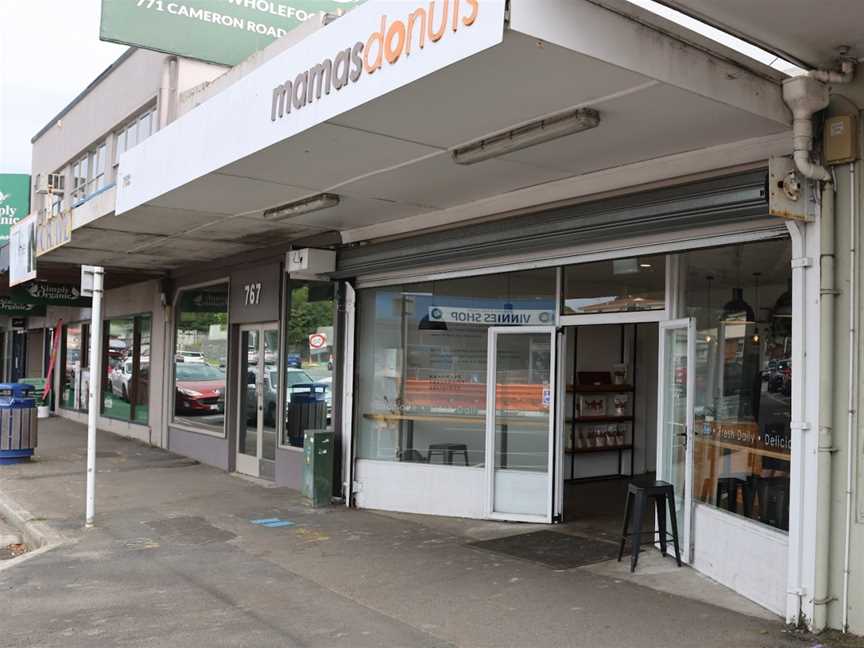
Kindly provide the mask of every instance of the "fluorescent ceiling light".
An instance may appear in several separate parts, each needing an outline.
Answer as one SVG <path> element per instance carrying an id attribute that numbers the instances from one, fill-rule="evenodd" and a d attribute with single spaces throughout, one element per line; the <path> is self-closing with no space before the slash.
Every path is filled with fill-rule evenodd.
<path id="1" fill-rule="evenodd" d="M 265 210 L 263 214 L 264 219 L 276 220 L 280 220 L 307 214 L 312 212 L 331 208 L 339 205 L 340 199 L 339 195 L 325 193 Z"/>
<path id="2" fill-rule="evenodd" d="M 600 114 L 594 109 L 583 108 L 560 115 L 543 119 L 529 124 L 498 133 L 451 151 L 454 161 L 459 164 L 468 165 L 483 161 L 563 137 L 594 128 L 600 124 Z"/>
<path id="3" fill-rule="evenodd" d="M 735 36 L 714 26 L 655 0 L 626 0 L 630 3 L 673 22 L 780 72 L 792 76 L 798 76 L 804 74 L 805 70 L 791 62 L 743 39 Z"/>

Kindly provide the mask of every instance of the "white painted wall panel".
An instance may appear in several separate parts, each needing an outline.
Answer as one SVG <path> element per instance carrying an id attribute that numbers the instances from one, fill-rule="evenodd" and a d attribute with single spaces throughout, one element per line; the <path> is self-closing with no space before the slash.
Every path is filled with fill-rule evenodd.
<path id="1" fill-rule="evenodd" d="M 421 512 L 426 514 L 472 518 L 484 518 L 484 472 L 483 468 L 431 465 L 412 463 L 357 460 L 354 479 L 362 485 L 355 498 L 358 507 L 403 512 Z"/>
<path id="2" fill-rule="evenodd" d="M 694 532 L 695 536 L 694 567 L 708 576 L 779 615 L 785 615 L 788 545 L 788 538 L 786 534 L 738 516 L 705 505 L 696 505 L 695 510 Z"/>

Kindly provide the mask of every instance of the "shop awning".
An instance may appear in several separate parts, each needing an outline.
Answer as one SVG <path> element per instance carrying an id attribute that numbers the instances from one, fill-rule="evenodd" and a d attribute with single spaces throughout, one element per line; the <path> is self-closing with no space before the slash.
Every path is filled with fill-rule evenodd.
<path id="1" fill-rule="evenodd" d="M 274 58 L 121 157 L 116 215 L 105 216 L 74 232 L 72 243 L 48 255 L 54 260 L 128 267 L 168 268 L 235 255 L 335 231 L 343 241 L 360 241 L 433 226 L 446 214 L 471 206 L 471 215 L 484 216 L 484 209 L 506 210 L 501 196 L 539 204 L 559 200 L 569 181 L 586 181 L 580 191 L 605 191 L 610 172 L 625 170 L 617 184 L 632 184 L 765 159 L 788 129 L 789 115 L 781 99 L 778 74 L 770 69 L 722 58 L 585 0 L 552 0 L 542 3 L 512 0 L 505 26 L 502 0 L 481 0 L 479 7 L 495 19 L 450 33 L 354 84 L 365 93 L 336 114 L 326 101 L 340 99 L 335 93 L 281 118 L 270 112 L 275 87 L 292 79 L 311 62 L 331 60 L 334 54 L 376 28 L 385 12 L 391 23 L 408 5 L 372 0 Z M 598 112 L 597 127 L 471 165 L 456 164 L 451 154 L 461 146 L 556 115 L 587 108 Z M 340 197 L 326 208 L 274 218 L 266 212 L 324 193 Z M 699 151 L 714 150 L 714 158 L 702 164 Z M 462 1 L 463 19 L 473 3 Z M 393 81 L 404 73 L 409 82 Z"/>
<path id="2" fill-rule="evenodd" d="M 850 48 L 852 54 L 859 57 L 864 49 L 864 23 L 861 19 L 861 0 L 830 0 L 816 5 L 810 0 L 725 0 L 721 3 L 714 0 L 663 0 L 667 4 L 808 68 L 816 68 L 834 65 L 841 46 Z"/>

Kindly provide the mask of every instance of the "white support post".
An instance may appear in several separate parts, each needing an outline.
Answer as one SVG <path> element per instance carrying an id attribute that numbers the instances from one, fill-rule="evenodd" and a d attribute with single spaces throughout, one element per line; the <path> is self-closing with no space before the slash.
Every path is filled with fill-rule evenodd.
<path id="1" fill-rule="evenodd" d="M 88 400 L 88 419 L 86 493 L 86 507 L 85 526 L 89 528 L 93 526 L 95 511 L 95 470 L 96 448 L 96 432 L 97 418 L 99 411 L 99 402 L 98 397 L 101 392 L 102 372 L 101 354 L 103 309 L 102 305 L 104 269 L 100 267 L 93 267 L 92 301 L 90 335 L 89 360 L 90 370 Z"/>

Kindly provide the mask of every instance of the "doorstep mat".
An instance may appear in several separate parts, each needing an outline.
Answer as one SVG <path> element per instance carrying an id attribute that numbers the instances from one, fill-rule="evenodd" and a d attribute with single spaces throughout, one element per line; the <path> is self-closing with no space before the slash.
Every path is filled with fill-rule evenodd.
<path id="1" fill-rule="evenodd" d="M 478 542 L 470 543 L 473 547 L 543 564 L 554 569 L 571 569 L 616 558 L 618 554 L 618 547 L 615 543 L 559 533 L 552 531 L 542 530 L 533 532 Z"/>

